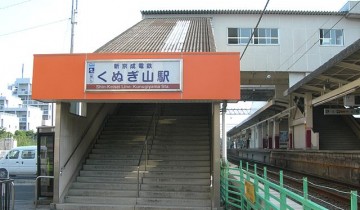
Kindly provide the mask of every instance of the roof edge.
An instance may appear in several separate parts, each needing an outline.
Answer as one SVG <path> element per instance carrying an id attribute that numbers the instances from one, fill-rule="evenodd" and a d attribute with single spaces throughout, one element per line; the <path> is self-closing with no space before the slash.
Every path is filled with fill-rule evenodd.
<path id="1" fill-rule="evenodd" d="M 202 15 L 217 14 L 260 14 L 264 11 L 260 10 L 230 10 L 232 9 L 226 10 L 210 10 L 205 9 L 203 10 L 144 10 L 140 11 L 142 15 L 172 15 L 179 14 L 177 15 L 188 14 L 198 14 Z M 267 10 L 266 9 L 265 14 L 272 14 L 293 15 L 344 15 L 348 13 L 347 11 L 316 11 L 294 10 Z"/>
<path id="2" fill-rule="evenodd" d="M 360 39 L 359 39 L 341 51 L 326 62 L 308 75 L 306 76 L 302 79 L 286 90 L 285 90 L 283 95 L 286 96 L 294 92 L 304 84 L 305 84 L 328 69 L 340 62 L 360 49 Z"/>

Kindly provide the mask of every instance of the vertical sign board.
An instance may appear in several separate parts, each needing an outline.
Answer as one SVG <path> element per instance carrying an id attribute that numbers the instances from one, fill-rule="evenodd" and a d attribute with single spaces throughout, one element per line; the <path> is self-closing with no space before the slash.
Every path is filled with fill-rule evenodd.
<path id="1" fill-rule="evenodd" d="M 182 91 L 182 59 L 156 59 L 142 60 L 139 59 L 135 60 L 87 60 L 85 70 L 85 91 Z"/>
<path id="2" fill-rule="evenodd" d="M 255 194 L 254 185 L 250 182 L 246 180 L 245 181 L 245 196 L 248 200 L 254 204 L 255 202 Z"/>

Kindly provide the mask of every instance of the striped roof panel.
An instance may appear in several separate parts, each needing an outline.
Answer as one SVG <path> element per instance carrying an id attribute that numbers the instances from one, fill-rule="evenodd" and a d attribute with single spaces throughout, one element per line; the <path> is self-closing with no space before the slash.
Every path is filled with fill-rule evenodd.
<path id="1" fill-rule="evenodd" d="M 211 52 L 215 51 L 215 47 L 210 18 L 156 18 L 154 19 L 144 19 L 137 24 L 113 39 L 94 52 L 98 53 L 134 52 Z"/>

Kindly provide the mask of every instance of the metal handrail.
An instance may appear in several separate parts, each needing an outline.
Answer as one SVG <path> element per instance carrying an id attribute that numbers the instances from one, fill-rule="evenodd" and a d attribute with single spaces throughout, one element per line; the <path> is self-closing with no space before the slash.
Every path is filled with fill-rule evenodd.
<path id="1" fill-rule="evenodd" d="M 139 197 L 140 174 L 140 166 L 142 158 L 142 156 L 144 152 L 144 147 L 145 149 L 145 171 L 147 170 L 148 152 L 148 138 L 150 130 L 150 128 L 153 126 L 151 125 L 156 123 L 155 122 L 157 111 L 157 105 L 150 121 L 146 134 L 144 141 L 144 142 L 140 156 L 138 161 L 137 170 L 137 197 Z M 151 137 L 154 138 L 154 135 Z"/>
<path id="2" fill-rule="evenodd" d="M 153 134 L 151 142 L 150 152 L 152 150 L 153 142 L 156 135 L 156 130 L 159 122 L 161 110 L 161 105 L 158 105 L 157 103 L 156 109 L 157 115 L 157 121 L 156 119 L 156 114 L 155 117 L 154 121 L 155 119 L 153 130 Z"/>
<path id="3" fill-rule="evenodd" d="M 38 179 L 39 181 L 41 177 L 42 178 L 54 179 L 54 176 L 37 176 L 35 183 L 35 201 L 34 199 L 35 208 L 37 207 L 38 201 Z"/>
<path id="4" fill-rule="evenodd" d="M 80 138 L 80 140 L 78 144 L 76 145 L 75 149 L 74 149 L 69 157 L 63 166 L 60 171 L 62 172 L 65 168 L 69 162 L 72 157 L 73 156 L 80 145 L 88 132 L 92 126 L 94 124 L 95 120 L 101 112 L 104 107 L 104 105 L 103 103 L 97 112 L 92 119 L 90 124 L 87 127 Z M 99 132 L 102 129 L 99 129 L 97 134 L 95 135 L 97 136 Z M 105 123 L 101 124 L 104 125 L 104 124 Z"/>
<path id="5" fill-rule="evenodd" d="M 1 202 L 0 208 L 6 210 L 10 210 L 8 209 L 14 210 L 15 204 L 15 195 L 14 184 L 14 180 L 12 179 L 2 179 L 0 182 L 2 184 L 9 184 L 10 182 L 11 190 L 11 198 L 7 197 L 10 196 L 7 191 L 9 191 L 8 186 L 5 185 L 5 191 L 3 193 L 2 189 L 4 189 L 2 186 L 1 189 Z M 5 196 L 5 200 L 2 200 L 4 196 Z M 11 206 L 10 203 L 7 201 L 10 201 L 11 199 Z M 3 205 L 2 201 L 6 201 L 5 202 Z M 6 208 L 3 208 L 4 207 Z"/>

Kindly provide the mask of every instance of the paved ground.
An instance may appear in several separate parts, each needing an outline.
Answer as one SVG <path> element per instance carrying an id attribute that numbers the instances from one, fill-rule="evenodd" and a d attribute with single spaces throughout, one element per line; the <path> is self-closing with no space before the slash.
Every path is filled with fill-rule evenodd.
<path id="1" fill-rule="evenodd" d="M 15 190 L 15 206 L 14 210 L 49 210 L 51 206 L 47 205 L 38 205 L 36 209 L 34 204 L 35 196 L 35 190 L 34 192 L 35 186 L 35 178 L 14 178 Z"/>

